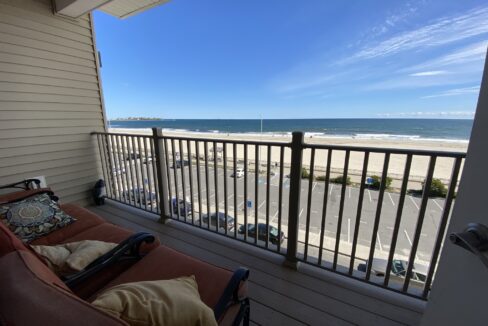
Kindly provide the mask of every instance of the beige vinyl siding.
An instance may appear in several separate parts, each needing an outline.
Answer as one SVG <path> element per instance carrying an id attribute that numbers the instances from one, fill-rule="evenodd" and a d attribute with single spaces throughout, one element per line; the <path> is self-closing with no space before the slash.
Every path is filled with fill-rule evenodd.
<path id="1" fill-rule="evenodd" d="M 76 20 L 53 15 L 51 0 L 0 0 L 0 185 L 36 176 L 45 176 L 48 184 L 60 197 L 62 202 L 78 202 L 84 204 L 89 202 L 91 188 L 99 177 L 98 154 L 91 132 L 105 130 L 103 103 L 99 82 L 96 53 L 91 21 L 91 17 L 87 15 Z"/>

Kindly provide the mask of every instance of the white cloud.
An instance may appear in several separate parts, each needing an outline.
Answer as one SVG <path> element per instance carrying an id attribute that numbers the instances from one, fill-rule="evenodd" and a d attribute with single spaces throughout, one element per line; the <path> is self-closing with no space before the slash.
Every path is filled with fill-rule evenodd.
<path id="1" fill-rule="evenodd" d="M 418 77 L 427 76 L 432 76 L 444 74 L 447 72 L 445 71 L 439 70 L 437 71 L 427 71 L 415 73 L 410 74 L 410 76 Z"/>
<path id="2" fill-rule="evenodd" d="M 429 47 L 441 45 L 488 33 L 488 8 L 478 8 L 461 15 L 446 17 L 440 19 L 430 24 L 411 31 L 406 32 L 383 41 L 378 44 L 364 48 L 345 61 L 354 60 L 370 59 L 398 53 L 409 50 Z"/>
<path id="3" fill-rule="evenodd" d="M 460 88 L 448 90 L 441 92 L 437 94 L 426 96 L 420 97 L 424 99 L 440 97 L 453 96 L 463 95 L 468 94 L 479 93 L 480 87 L 478 86 L 474 86 L 472 87 Z"/>
<path id="4" fill-rule="evenodd" d="M 474 117 L 474 111 L 443 111 L 439 112 L 431 111 L 418 111 L 416 112 L 410 112 L 388 113 L 382 113 L 377 116 L 384 117 L 392 117 L 390 118 L 399 117 L 433 117 L 456 118 L 470 118 Z"/>

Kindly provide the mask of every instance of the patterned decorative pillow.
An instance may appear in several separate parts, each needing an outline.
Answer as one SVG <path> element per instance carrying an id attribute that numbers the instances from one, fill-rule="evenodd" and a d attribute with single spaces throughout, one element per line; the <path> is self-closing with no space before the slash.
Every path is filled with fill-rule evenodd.
<path id="1" fill-rule="evenodd" d="M 4 223 L 14 234 L 24 242 L 30 242 L 51 232 L 73 223 L 76 219 L 67 214 L 60 209 L 58 205 L 48 194 L 44 193 L 35 195 L 23 200 L 11 203 L 0 204 L 0 221 Z"/>

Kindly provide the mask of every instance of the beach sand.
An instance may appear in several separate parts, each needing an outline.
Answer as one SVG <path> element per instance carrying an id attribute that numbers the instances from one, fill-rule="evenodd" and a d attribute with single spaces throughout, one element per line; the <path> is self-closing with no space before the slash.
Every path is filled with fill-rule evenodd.
<path id="1" fill-rule="evenodd" d="M 451 152 L 466 152 L 468 143 L 457 141 L 417 140 L 397 139 L 377 139 L 326 137 L 309 136 L 305 138 L 305 144 L 313 144 L 401 149 L 414 149 Z M 226 140 L 237 140 L 279 142 L 287 143 L 291 142 L 291 135 L 267 134 L 260 135 L 254 134 L 239 134 L 163 131 L 163 135 L 178 137 L 215 139 Z M 426 175 L 430 157 L 422 156 L 414 156 L 411 165 L 409 189 L 419 189 Z M 392 187 L 399 189 L 404 172 L 406 155 L 391 154 L 388 170 L 388 175 L 394 179 Z M 447 184 L 451 177 L 454 158 L 438 157 L 436 163 L 433 177 L 440 179 Z M 364 152 L 351 151 L 349 165 L 348 174 L 353 182 L 360 182 L 364 157 Z M 331 159 L 331 177 L 342 175 L 345 161 L 345 151 L 334 150 Z M 368 176 L 375 175 L 381 175 L 384 163 L 384 154 L 378 153 L 371 153 L 369 158 L 368 171 Z M 327 163 L 327 150 L 316 150 L 315 157 L 315 176 L 324 175 Z M 149 135 L 153 132 L 149 129 L 127 129 L 111 128 L 109 132 L 120 133 Z M 266 170 L 267 154 L 267 147 L 263 145 L 259 152 L 261 170 Z M 271 166 L 280 161 L 280 148 L 274 145 L 271 150 Z M 248 160 L 251 161 L 250 169 L 254 169 L 255 155 L 255 146 L 248 145 Z M 284 152 L 284 161 L 285 173 L 288 173 L 291 156 L 291 150 L 286 148 Z M 306 149 L 303 153 L 303 165 L 310 170 L 311 149 Z M 238 161 L 238 166 L 243 166 L 244 146 L 238 144 L 236 157 Z M 226 148 L 227 154 L 228 166 L 232 167 L 233 155 L 233 146 L 229 143 Z M 208 143 L 209 159 L 213 159 L 213 143 Z M 200 157 L 203 157 L 204 150 L 203 143 L 199 145 Z M 187 144 L 183 142 L 183 151 L 185 158 L 187 155 Z M 195 145 L 192 141 L 190 148 L 193 156 L 195 155 Z M 177 140 L 175 146 L 175 152 L 180 152 Z M 222 144 L 217 143 L 217 150 L 224 148 Z M 168 152 L 172 153 L 171 145 Z M 221 151 L 217 157 L 222 157 Z"/>

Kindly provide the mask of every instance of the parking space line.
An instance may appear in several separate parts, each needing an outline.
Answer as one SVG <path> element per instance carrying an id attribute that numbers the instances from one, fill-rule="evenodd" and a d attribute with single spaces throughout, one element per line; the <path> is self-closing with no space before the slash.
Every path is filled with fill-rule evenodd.
<path id="1" fill-rule="evenodd" d="M 410 199 L 413 203 L 418 210 L 419 208 L 419 207 L 416 202 L 415 202 L 411 196 L 409 196 Z"/>
<path id="2" fill-rule="evenodd" d="M 240 209 L 243 205 L 245 202 L 243 201 L 238 205 L 238 209 Z"/>
<path id="3" fill-rule="evenodd" d="M 349 187 L 348 190 L 349 190 L 348 193 L 348 197 L 351 198 L 351 187 Z"/>
<path id="4" fill-rule="evenodd" d="M 312 193 L 317 184 L 317 182 L 313 182 Z"/>
<path id="5" fill-rule="evenodd" d="M 360 223 L 365 224 L 369 224 L 367 222 L 361 219 L 360 222 Z"/>
<path id="6" fill-rule="evenodd" d="M 404 233 L 407 239 L 407 240 L 410 244 L 410 246 L 412 246 L 412 242 L 409 236 L 407 231 L 405 230 L 407 229 L 404 229 Z M 418 261 L 418 256 L 416 253 L 416 258 Z"/>
<path id="7" fill-rule="evenodd" d="M 304 209 L 302 208 L 299 214 L 299 216 L 300 218 L 302 214 Z"/>
<path id="8" fill-rule="evenodd" d="M 392 197 L 390 193 L 387 193 L 391 201 L 393 206 L 395 206 L 394 199 L 393 201 Z"/>
<path id="9" fill-rule="evenodd" d="M 331 197 L 333 189 L 333 184 L 331 184 L 330 187 L 330 192 L 329 194 Z"/>
<path id="10" fill-rule="evenodd" d="M 276 222 L 274 221 L 278 214 L 278 211 L 276 211 L 276 212 L 271 219 L 271 223 L 272 223 Z"/>
<path id="11" fill-rule="evenodd" d="M 371 194 L 369 189 L 367 189 L 367 190 L 369 197 L 369 201 L 372 202 L 372 199 Z"/>
<path id="12" fill-rule="evenodd" d="M 439 203 L 434 199 L 433 198 L 433 202 L 439 207 L 439 209 L 443 210 L 443 209 Z"/>
<path id="13" fill-rule="evenodd" d="M 258 206 L 258 210 L 259 209 L 264 205 L 266 201 L 265 200 Z"/>
<path id="14" fill-rule="evenodd" d="M 377 232 L 377 238 L 378 244 L 380 248 L 380 251 L 383 251 L 383 248 L 380 237 L 379 232 Z"/>

